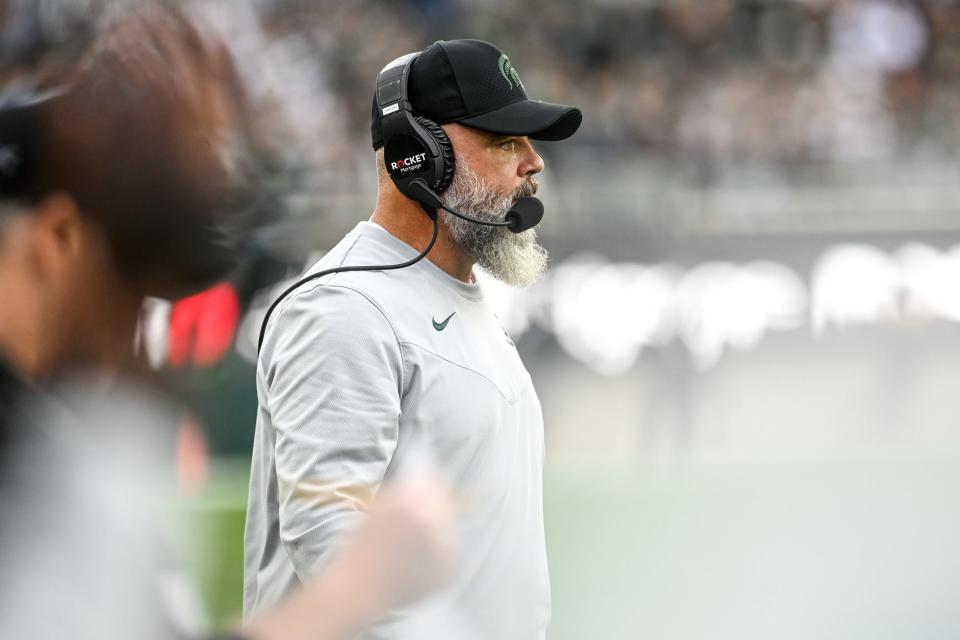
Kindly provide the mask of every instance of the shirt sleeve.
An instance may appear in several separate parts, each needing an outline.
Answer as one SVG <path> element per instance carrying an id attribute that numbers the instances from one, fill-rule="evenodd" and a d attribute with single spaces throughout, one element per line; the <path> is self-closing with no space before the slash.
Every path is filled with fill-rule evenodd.
<path id="1" fill-rule="evenodd" d="M 292 299 L 275 319 L 264 345 L 262 357 L 266 403 L 275 435 L 275 451 L 281 540 L 301 581 L 318 572 L 344 533 L 356 526 L 382 482 L 397 444 L 403 382 L 402 356 L 396 334 L 381 310 L 362 294 L 348 287 L 321 285 Z"/>

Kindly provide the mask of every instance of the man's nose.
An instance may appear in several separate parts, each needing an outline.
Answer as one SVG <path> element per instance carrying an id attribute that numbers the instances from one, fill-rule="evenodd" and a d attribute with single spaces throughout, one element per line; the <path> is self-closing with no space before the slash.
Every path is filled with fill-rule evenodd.
<path id="1" fill-rule="evenodd" d="M 528 177 L 534 175 L 543 171 L 545 166 L 542 158 L 537 152 L 528 138 L 523 139 L 523 158 L 518 169 L 521 177 Z"/>

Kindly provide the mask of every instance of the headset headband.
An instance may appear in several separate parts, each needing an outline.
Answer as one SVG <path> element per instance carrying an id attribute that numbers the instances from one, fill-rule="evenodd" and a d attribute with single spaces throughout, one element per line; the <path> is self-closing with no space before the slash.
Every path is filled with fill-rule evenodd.
<path id="1" fill-rule="evenodd" d="M 409 101 L 408 94 L 408 82 L 412 62 L 418 57 L 420 52 L 415 52 L 399 57 L 386 65 L 380 72 L 377 79 L 377 100 L 381 118 L 385 118 L 399 110 L 412 111 L 412 106 Z"/>

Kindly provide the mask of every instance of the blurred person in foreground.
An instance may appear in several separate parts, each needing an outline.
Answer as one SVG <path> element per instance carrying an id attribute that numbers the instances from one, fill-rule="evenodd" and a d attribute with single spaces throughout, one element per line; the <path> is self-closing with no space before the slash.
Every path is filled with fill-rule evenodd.
<path id="1" fill-rule="evenodd" d="M 199 602 L 163 547 L 165 522 L 155 508 L 164 472 L 163 446 L 171 410 L 142 385 L 122 381 L 135 366 L 134 337 L 144 295 L 175 296 L 199 289 L 230 269 L 247 230 L 258 183 L 254 122 L 227 50 L 171 8 L 129 14 L 93 43 L 79 60 L 39 69 L 30 88 L 22 75 L 0 99 L 0 418 L 0 632 L 2 638 L 192 639 L 205 633 Z M 448 495 L 426 475 L 410 475 L 372 506 L 369 520 L 326 571 L 293 596 L 249 623 L 235 635 L 249 639 L 332 640 L 352 637 L 389 607 L 414 599 L 443 578 L 451 558 Z"/>
<path id="2" fill-rule="evenodd" d="M 411 260 L 428 246 L 434 231 L 433 214 L 439 214 L 439 236 L 426 258 L 405 269 L 330 274 L 299 287 L 280 301 L 266 328 L 257 370 L 258 410 L 245 542 L 245 616 L 257 615 L 324 567 L 345 533 L 362 521 L 365 510 L 378 491 L 425 442 L 439 461 L 444 475 L 464 501 L 460 523 L 462 567 L 450 588 L 424 607 L 387 618 L 369 637 L 543 639 L 551 610 L 542 507 L 543 422 L 540 404 L 527 369 L 487 303 L 472 270 L 478 265 L 508 284 L 521 287 L 535 282 L 545 270 L 547 255 L 532 229 L 519 233 L 466 221 L 410 199 L 398 190 L 384 164 L 384 132 L 375 100 L 372 134 L 379 176 L 377 205 L 370 220 L 361 222 L 307 273 L 343 265 L 389 265 Z M 413 115 L 430 118 L 433 137 L 449 139 L 452 180 L 442 195 L 449 207 L 483 221 L 501 222 L 517 200 L 535 193 L 544 164 L 532 140 L 564 140 L 578 129 L 582 116 L 577 108 L 530 100 L 508 57 L 492 44 L 475 40 L 437 42 L 420 53 L 410 67 L 409 94 Z"/>

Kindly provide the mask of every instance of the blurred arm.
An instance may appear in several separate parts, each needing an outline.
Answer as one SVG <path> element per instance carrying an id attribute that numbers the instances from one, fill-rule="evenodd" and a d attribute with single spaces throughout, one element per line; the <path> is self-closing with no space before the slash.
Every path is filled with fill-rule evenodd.
<path id="1" fill-rule="evenodd" d="M 251 640 L 336 640 L 352 638 L 378 620 L 389 608 L 409 603 L 427 593 L 450 577 L 454 559 L 453 503 L 450 495 L 436 475 L 420 474 L 387 489 L 377 500 L 368 518 L 350 538 L 349 542 L 331 565 L 302 589 L 277 607 L 251 622 L 242 633 Z"/>

